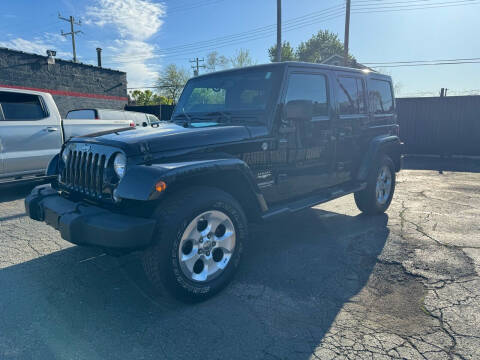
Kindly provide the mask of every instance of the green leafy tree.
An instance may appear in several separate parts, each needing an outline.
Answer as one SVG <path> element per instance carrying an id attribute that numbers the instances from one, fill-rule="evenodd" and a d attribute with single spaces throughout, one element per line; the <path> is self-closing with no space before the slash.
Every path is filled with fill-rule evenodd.
<path id="1" fill-rule="evenodd" d="M 310 39 L 305 42 L 300 43 L 297 49 L 296 54 L 300 61 L 318 63 L 323 61 L 333 55 L 342 55 L 344 51 L 344 45 L 340 40 L 337 34 L 330 32 L 327 30 L 320 30 L 317 34 L 313 35 Z M 354 61 L 353 57 L 349 54 L 349 60 Z"/>
<path id="2" fill-rule="evenodd" d="M 330 32 L 327 30 L 321 30 L 316 34 L 314 34 L 311 38 L 304 42 L 300 43 L 296 50 L 287 42 L 282 43 L 282 61 L 296 60 L 305 62 L 320 63 L 333 55 L 339 55 L 343 56 L 344 50 L 344 45 L 340 40 L 337 34 Z M 275 45 L 268 49 L 269 56 L 271 61 L 275 61 L 276 45 Z M 349 55 L 349 65 L 354 66 L 356 62 L 353 56 Z"/>
<path id="3" fill-rule="evenodd" d="M 166 97 L 153 92 L 150 90 L 134 90 L 130 95 L 131 102 L 137 105 L 171 105 L 173 100 Z"/>
<path id="4" fill-rule="evenodd" d="M 157 81 L 157 85 L 158 93 L 166 98 L 171 100 L 172 103 L 176 103 L 180 95 L 183 88 L 190 77 L 189 73 L 186 69 L 177 67 L 175 64 L 170 64 L 161 72 L 159 77 Z"/>
<path id="5" fill-rule="evenodd" d="M 295 50 L 288 41 L 284 41 L 282 45 L 282 54 L 281 52 L 282 57 L 281 61 L 293 61 L 297 60 L 296 53 L 295 55 Z M 275 43 L 275 45 L 269 48 L 268 51 L 269 57 L 271 62 L 275 62 L 276 60 L 277 45 Z"/>

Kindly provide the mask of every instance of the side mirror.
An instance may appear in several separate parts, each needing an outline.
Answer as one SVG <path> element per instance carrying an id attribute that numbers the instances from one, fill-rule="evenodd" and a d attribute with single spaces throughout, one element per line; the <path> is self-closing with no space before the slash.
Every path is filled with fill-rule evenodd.
<path id="1" fill-rule="evenodd" d="M 304 100 L 292 100 L 287 103 L 285 109 L 285 114 L 286 120 L 291 120 L 295 121 L 300 120 L 311 120 L 313 116 L 313 105 L 312 101 Z"/>
<path id="2" fill-rule="evenodd" d="M 142 125 L 143 127 L 147 127 L 148 125 L 148 123 L 147 122 L 143 122 Z"/>

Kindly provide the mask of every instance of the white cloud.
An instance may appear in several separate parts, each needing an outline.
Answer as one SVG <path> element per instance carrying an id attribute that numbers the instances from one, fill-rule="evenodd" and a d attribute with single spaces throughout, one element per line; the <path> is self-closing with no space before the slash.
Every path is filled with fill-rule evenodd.
<path id="1" fill-rule="evenodd" d="M 0 41 L 0 47 L 4 47 L 17 50 L 23 51 L 29 53 L 33 53 L 47 56 L 46 55 L 46 50 L 57 50 L 57 46 L 53 40 L 53 37 L 37 37 L 32 40 L 29 40 L 18 37 L 5 41 Z M 72 54 L 69 52 L 57 51 L 57 58 L 61 58 L 68 59 L 72 57 Z"/>
<path id="2" fill-rule="evenodd" d="M 121 69 L 127 73 L 129 83 L 128 84 L 129 87 L 135 87 L 150 86 L 154 84 L 158 76 L 159 65 L 151 62 L 155 57 L 154 52 L 156 47 L 143 41 L 126 39 L 118 39 L 104 49 L 104 53 L 111 54 L 103 57 L 113 62 Z"/>
<path id="3" fill-rule="evenodd" d="M 62 43 L 67 41 L 67 39 L 66 37 L 61 35 L 62 34 L 45 32 L 43 35 L 43 40 L 44 38 L 45 42 L 56 43 Z"/>
<path id="4" fill-rule="evenodd" d="M 143 40 L 147 39 L 158 31 L 163 23 L 162 17 L 165 15 L 165 9 L 163 5 L 158 3 L 154 3 L 149 0 L 97 0 L 99 5 L 87 7 L 86 15 L 90 17 L 90 21 L 99 26 L 104 26 L 108 24 L 112 24 L 116 26 L 119 33 L 122 38 L 130 38 L 138 40 Z"/>
<path id="5" fill-rule="evenodd" d="M 104 57 L 106 65 L 111 64 L 115 67 L 127 72 L 129 87 L 139 87 L 152 85 L 158 76 L 158 65 L 152 64 L 156 47 L 148 43 L 148 39 L 160 30 L 165 12 L 164 4 L 156 3 L 151 0 L 98 0 L 94 6 L 87 6 L 84 24 L 95 25 L 101 27 L 114 26 L 120 37 L 104 47 Z"/>

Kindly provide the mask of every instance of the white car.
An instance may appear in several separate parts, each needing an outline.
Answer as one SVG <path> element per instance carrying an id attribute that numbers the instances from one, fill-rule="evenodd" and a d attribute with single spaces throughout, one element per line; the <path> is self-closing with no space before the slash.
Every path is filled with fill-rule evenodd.
<path id="1" fill-rule="evenodd" d="M 48 164 L 52 157 L 60 152 L 63 142 L 70 138 L 103 131 L 134 127 L 137 123 L 132 119 L 81 119 L 75 116 L 62 120 L 60 114 L 53 98 L 49 93 L 0 87 L 0 183 L 6 183 L 29 180 L 44 176 Z"/>
<path id="2" fill-rule="evenodd" d="M 129 120 L 134 121 L 136 126 L 139 127 L 143 126 L 144 127 L 150 126 L 151 124 L 159 122 L 159 120 L 155 115 L 139 112 L 121 110 L 107 109 L 102 109 L 92 108 L 90 109 L 78 109 L 72 110 L 67 113 L 66 120 L 105 120 L 109 121 L 116 120 Z"/>

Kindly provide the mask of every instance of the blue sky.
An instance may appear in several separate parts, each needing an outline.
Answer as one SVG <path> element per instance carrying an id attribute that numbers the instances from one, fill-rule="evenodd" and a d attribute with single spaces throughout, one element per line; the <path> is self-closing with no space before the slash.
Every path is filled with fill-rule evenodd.
<path id="1" fill-rule="evenodd" d="M 190 68 L 189 59 L 196 56 L 203 57 L 209 52 L 215 50 L 224 55 L 231 56 L 240 48 L 249 49 L 253 58 L 259 63 L 268 62 L 267 49 L 276 41 L 275 30 L 268 25 L 274 25 L 276 20 L 276 0 L 55 0 L 0 0 L 0 46 L 14 48 L 29 52 L 45 54 L 46 49 L 57 49 L 58 57 L 70 59 L 72 55 L 70 38 L 60 36 L 60 30 L 69 31 L 69 24 L 58 19 L 59 11 L 65 18 L 72 14 L 83 22 L 80 28 L 84 33 L 77 36 L 77 55 L 81 62 L 96 64 L 95 48 L 99 46 L 104 49 L 104 66 L 127 71 L 129 87 L 153 86 L 161 68 L 171 63 Z M 352 0 L 350 47 L 352 53 L 360 63 L 467 58 L 480 58 L 480 39 L 478 32 L 480 0 Z M 399 96 L 437 94 L 441 87 L 449 88 L 451 94 L 480 89 L 480 63 L 455 65 L 390 68 L 382 69 L 391 74 L 398 85 Z M 327 29 L 339 34 L 342 41 L 344 31 L 343 0 L 283 0 L 284 21 L 297 18 L 296 22 L 287 23 L 284 39 L 296 46 L 320 29 Z M 218 38 L 243 33 L 223 40 Z"/>

